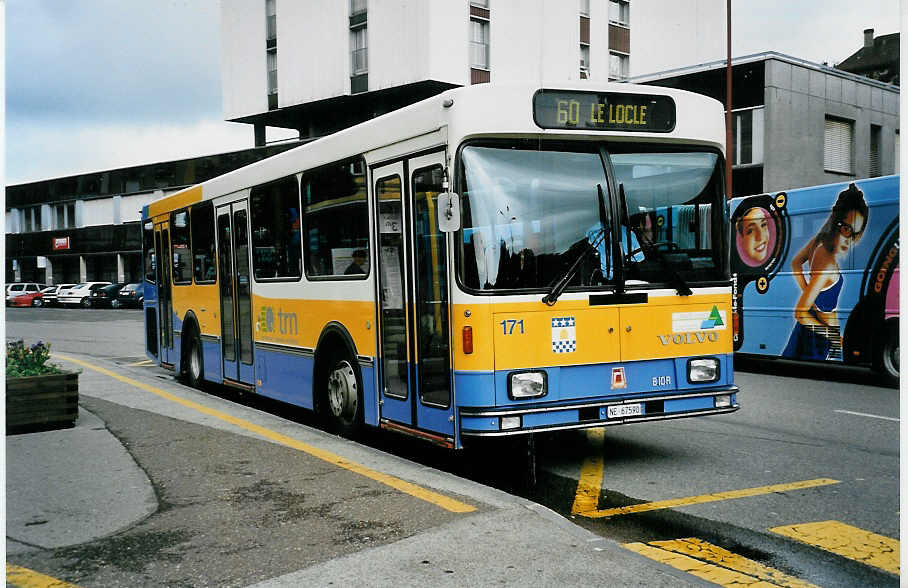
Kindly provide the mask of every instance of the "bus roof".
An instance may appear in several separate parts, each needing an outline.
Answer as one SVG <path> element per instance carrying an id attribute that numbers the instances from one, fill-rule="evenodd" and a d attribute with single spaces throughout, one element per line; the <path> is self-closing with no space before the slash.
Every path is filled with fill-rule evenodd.
<path id="1" fill-rule="evenodd" d="M 452 147 L 470 137 L 497 136 L 549 139 L 629 140 L 651 142 L 706 145 L 724 152 L 725 130 L 722 103 L 703 95 L 676 89 L 620 83 L 561 82 L 549 84 L 526 83 L 482 84 L 457 88 L 238 169 L 162 198 L 143 209 L 143 218 L 154 217 L 205 200 L 242 191 L 256 185 L 344 159 L 364 154 L 371 165 L 376 159 L 370 153 L 407 140 L 438 133 L 438 146 L 446 140 Z M 534 116 L 534 98 L 540 90 L 563 92 L 658 96 L 669 96 L 675 105 L 674 128 L 662 132 L 615 130 L 596 130 L 541 127 Z"/>

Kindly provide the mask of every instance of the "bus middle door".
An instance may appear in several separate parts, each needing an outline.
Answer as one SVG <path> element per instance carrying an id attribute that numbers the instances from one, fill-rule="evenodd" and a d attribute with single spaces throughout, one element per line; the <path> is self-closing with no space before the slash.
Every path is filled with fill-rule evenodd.
<path id="1" fill-rule="evenodd" d="M 223 368 L 223 377 L 226 383 L 240 384 L 244 387 L 253 386 L 253 338 L 247 205 L 245 201 L 218 206 L 216 214 L 221 322 L 221 337 Z"/>

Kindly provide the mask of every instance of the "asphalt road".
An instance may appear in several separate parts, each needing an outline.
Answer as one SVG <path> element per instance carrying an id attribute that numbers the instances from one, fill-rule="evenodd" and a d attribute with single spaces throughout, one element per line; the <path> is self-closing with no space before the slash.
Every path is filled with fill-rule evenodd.
<path id="1" fill-rule="evenodd" d="M 783 535 L 779 528 L 832 521 L 853 533 L 867 532 L 895 540 L 899 539 L 899 391 L 863 369 L 771 362 L 740 362 L 736 380 L 742 391 L 739 400 L 743 409 L 731 415 L 614 427 L 597 432 L 580 431 L 546 436 L 538 440 L 539 484 L 529 489 L 513 471 L 502 473 L 495 463 L 450 458 L 439 452 L 383 434 L 367 438 L 367 442 L 408 458 L 432 463 L 536 500 L 597 533 L 623 543 L 668 541 L 693 537 L 821 586 L 898 585 L 897 576 Z M 7 337 L 51 341 L 55 350 L 85 353 L 106 358 L 144 356 L 140 310 L 7 309 Z M 603 516 L 575 513 L 580 474 L 598 463 L 601 473 L 597 511 L 656 501 L 694 499 L 692 503 L 633 514 Z M 742 491 L 764 489 L 748 497 L 696 500 L 715 493 Z M 790 485 L 806 483 L 800 490 Z"/>

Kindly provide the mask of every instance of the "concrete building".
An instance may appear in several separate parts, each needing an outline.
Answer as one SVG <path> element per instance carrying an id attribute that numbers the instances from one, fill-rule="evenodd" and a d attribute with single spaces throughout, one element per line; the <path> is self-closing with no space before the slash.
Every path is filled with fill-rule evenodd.
<path id="1" fill-rule="evenodd" d="M 225 120 L 253 124 L 256 145 L 265 144 L 265 127 L 295 128 L 303 139 L 322 136 L 459 85 L 516 80 L 573 81 L 583 79 L 623 79 L 635 74 L 720 58 L 725 51 L 724 25 L 724 6 L 705 0 L 525 0 L 237 0 L 221 1 L 222 91 Z"/>
<path id="2" fill-rule="evenodd" d="M 899 87 L 823 65 L 772 52 L 768 52 L 733 59 L 733 193 L 739 196 L 899 173 Z M 632 82 L 679 88 L 702 93 L 725 102 L 726 84 L 725 60 L 630 78 Z"/>
<path id="3" fill-rule="evenodd" d="M 91 281 L 134 282 L 142 278 L 141 206 L 167 194 L 233 170 L 295 146 L 295 143 L 285 144 L 202 157 L 83 174 L 15 185 L 6 187 L 6 243 L 5 282 L 28 281 L 51 284 Z"/>

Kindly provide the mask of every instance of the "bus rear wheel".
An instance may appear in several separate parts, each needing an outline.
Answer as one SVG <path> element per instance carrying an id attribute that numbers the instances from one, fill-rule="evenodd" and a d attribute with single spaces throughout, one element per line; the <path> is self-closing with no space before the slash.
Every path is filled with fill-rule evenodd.
<path id="1" fill-rule="evenodd" d="M 886 338 L 881 350 L 881 366 L 886 376 L 894 380 L 898 380 L 899 376 L 899 336 L 897 328 L 888 328 L 886 334 Z"/>
<path id="2" fill-rule="evenodd" d="M 327 418 L 331 429 L 344 436 L 352 436 L 359 432 L 362 424 L 362 387 L 358 367 L 353 362 L 343 355 L 337 355 L 329 362 L 324 387 L 324 414 Z"/>

